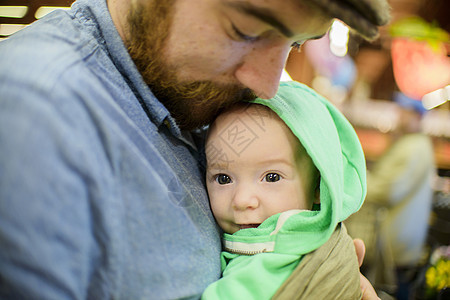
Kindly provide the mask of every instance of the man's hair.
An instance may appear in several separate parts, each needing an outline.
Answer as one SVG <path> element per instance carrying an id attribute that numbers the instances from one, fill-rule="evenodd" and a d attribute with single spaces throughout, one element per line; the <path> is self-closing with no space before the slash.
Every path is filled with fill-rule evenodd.
<path id="1" fill-rule="evenodd" d="M 386 0 L 300 0 L 318 8 L 326 14 L 333 18 L 337 18 L 345 23 L 360 35 L 369 40 L 375 39 L 378 35 L 378 27 L 387 24 L 390 19 L 390 7 Z"/>

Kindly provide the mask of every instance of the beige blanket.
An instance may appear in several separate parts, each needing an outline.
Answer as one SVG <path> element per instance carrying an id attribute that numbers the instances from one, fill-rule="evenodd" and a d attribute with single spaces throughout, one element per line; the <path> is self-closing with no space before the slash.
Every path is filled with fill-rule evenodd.
<path id="1" fill-rule="evenodd" d="M 350 299 L 361 299 L 362 295 L 360 284 L 359 267 L 352 238 L 347 233 L 345 226 L 341 223 L 337 228 L 328 241 L 318 249 L 306 255 L 291 275 L 274 295 L 273 299 L 337 299 L 341 300 Z"/>

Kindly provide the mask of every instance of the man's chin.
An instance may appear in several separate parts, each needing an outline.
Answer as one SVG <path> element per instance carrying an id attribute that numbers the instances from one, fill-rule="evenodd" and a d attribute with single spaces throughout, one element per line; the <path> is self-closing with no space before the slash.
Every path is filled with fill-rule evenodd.
<path id="1" fill-rule="evenodd" d="M 192 99 L 186 99 L 182 104 L 177 101 L 173 101 L 179 103 L 171 103 L 166 105 L 166 108 L 170 111 L 171 115 L 176 121 L 181 130 L 192 130 L 209 125 L 214 121 L 216 117 L 221 111 L 234 104 L 241 101 L 236 98 L 231 101 L 224 102 L 218 103 L 211 99 L 207 102 L 202 101 L 203 104 L 197 102 Z"/>
<path id="2" fill-rule="evenodd" d="M 209 82 L 205 84 L 199 82 L 197 86 L 193 85 L 192 89 L 186 88 L 181 90 L 171 91 L 166 90 L 162 91 L 155 96 L 162 102 L 177 122 L 178 126 L 183 130 L 191 130 L 208 125 L 212 122 L 221 111 L 239 102 L 252 100 L 257 97 L 248 89 L 239 87 L 235 85 L 220 85 Z"/>
<path id="3" fill-rule="evenodd" d="M 127 47 L 129 52 L 144 80 L 158 100 L 165 106 L 183 130 L 190 130 L 210 124 L 221 110 L 238 102 L 255 98 L 252 92 L 238 84 L 234 83 L 227 84 L 210 81 L 182 81 L 178 78 L 179 68 L 175 61 L 170 65 L 166 60 L 165 52 L 166 42 L 172 21 L 174 1 L 166 0 L 162 1 L 138 1 L 136 7 L 130 11 L 128 18 L 129 31 L 134 33 L 128 38 Z M 162 13 L 155 15 L 151 15 L 155 10 Z"/>

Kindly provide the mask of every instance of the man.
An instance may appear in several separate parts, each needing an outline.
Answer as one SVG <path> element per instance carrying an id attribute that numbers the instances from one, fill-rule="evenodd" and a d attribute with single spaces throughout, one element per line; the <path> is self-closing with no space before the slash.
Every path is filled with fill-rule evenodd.
<path id="1" fill-rule="evenodd" d="M 384 0 L 374 6 L 372 1 L 351 1 L 249 0 L 175 0 L 171 1 L 129 0 L 78 0 L 70 11 L 53 13 L 0 44 L 0 298 L 71 299 L 91 298 L 151 299 L 198 298 L 206 286 L 220 277 L 220 237 L 208 205 L 195 137 L 187 131 L 208 124 L 220 109 L 238 101 L 256 96 L 268 98 L 273 96 L 290 46 L 324 35 L 333 17 L 339 17 L 370 38 L 376 36 L 376 26 L 388 20 Z"/>

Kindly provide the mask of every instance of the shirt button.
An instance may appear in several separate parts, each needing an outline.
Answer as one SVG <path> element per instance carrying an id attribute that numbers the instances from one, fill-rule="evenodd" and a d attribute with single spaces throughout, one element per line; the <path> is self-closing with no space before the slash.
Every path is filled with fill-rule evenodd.
<path id="1" fill-rule="evenodd" d="M 163 122 L 166 126 L 169 130 L 171 127 L 171 125 L 168 119 L 165 119 Z"/>

